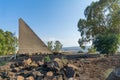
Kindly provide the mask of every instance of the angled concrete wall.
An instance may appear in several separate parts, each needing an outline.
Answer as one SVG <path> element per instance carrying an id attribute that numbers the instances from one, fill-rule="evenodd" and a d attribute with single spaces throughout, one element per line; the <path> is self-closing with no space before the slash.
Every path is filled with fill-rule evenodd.
<path id="1" fill-rule="evenodd" d="M 47 47 L 44 43 L 32 30 L 20 17 L 19 22 L 19 48 L 18 53 L 29 53 L 27 54 L 36 53 L 48 53 L 46 54 L 51 53 L 52 53 Z"/>

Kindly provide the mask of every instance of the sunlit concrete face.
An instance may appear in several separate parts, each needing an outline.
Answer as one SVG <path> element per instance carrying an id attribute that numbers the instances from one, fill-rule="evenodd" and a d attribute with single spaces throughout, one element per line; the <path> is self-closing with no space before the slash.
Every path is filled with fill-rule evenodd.
<path id="1" fill-rule="evenodd" d="M 36 53 L 52 53 L 43 42 L 32 30 L 20 17 L 19 22 L 19 48 L 18 53 L 29 53 L 27 54 Z"/>

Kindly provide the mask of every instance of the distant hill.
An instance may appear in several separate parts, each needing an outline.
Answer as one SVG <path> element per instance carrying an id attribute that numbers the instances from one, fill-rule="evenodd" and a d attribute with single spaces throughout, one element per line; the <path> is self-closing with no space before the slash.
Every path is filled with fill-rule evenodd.
<path id="1" fill-rule="evenodd" d="M 87 49 L 91 47 L 89 46 L 87 46 L 85 50 L 83 50 L 79 47 L 77 46 L 73 46 L 75 47 L 64 47 L 63 46 L 62 51 L 68 51 L 73 52 L 77 52 L 82 50 L 83 52 L 87 52 Z"/>
<path id="2" fill-rule="evenodd" d="M 77 52 L 81 50 L 81 48 L 76 46 L 72 47 L 63 47 L 62 50 L 65 51 Z"/>

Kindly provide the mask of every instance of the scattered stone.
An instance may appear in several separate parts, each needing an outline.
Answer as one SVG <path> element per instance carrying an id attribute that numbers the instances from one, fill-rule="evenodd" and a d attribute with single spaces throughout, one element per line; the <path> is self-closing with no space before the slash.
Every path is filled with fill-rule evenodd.
<path id="1" fill-rule="evenodd" d="M 4 80 L 4 78 L 8 78 L 8 74 L 5 70 L 3 73 L 2 71 L 0 75 Z"/>
<path id="2" fill-rule="evenodd" d="M 54 61 L 53 61 L 51 62 L 50 62 L 46 64 L 48 69 L 50 69 L 47 71 L 51 71 L 56 72 L 60 70 L 58 63 Z"/>
<path id="3" fill-rule="evenodd" d="M 11 63 L 10 68 L 15 68 L 15 66 L 16 65 L 12 64 Z"/>
<path id="4" fill-rule="evenodd" d="M 17 76 L 17 80 L 24 80 L 24 77 L 22 76 Z"/>
<path id="5" fill-rule="evenodd" d="M 26 65 L 30 65 L 31 62 L 32 64 L 32 62 L 31 58 L 28 59 L 23 61 L 24 64 Z"/>
<path id="6" fill-rule="evenodd" d="M 63 80 L 63 78 L 61 74 L 58 78 L 58 80 Z"/>
<path id="7" fill-rule="evenodd" d="M 42 70 L 42 67 L 39 67 L 35 68 L 36 71 L 38 71 Z"/>
<path id="8" fill-rule="evenodd" d="M 3 79 L 0 75 L 0 80 L 4 80 Z"/>
<path id="9" fill-rule="evenodd" d="M 24 70 L 24 71 L 19 74 L 20 75 L 24 77 L 25 78 L 29 77 L 29 76 L 33 75 L 31 71 Z"/>
<path id="10" fill-rule="evenodd" d="M 21 70 L 25 68 L 22 66 L 19 67 L 20 71 Z"/>
<path id="11" fill-rule="evenodd" d="M 64 70 L 67 78 L 70 79 L 68 78 L 73 78 L 75 74 L 75 72 L 72 67 L 70 67 L 66 66 Z"/>
<path id="12" fill-rule="evenodd" d="M 10 70 L 10 65 L 3 65 L 5 66 L 0 66 L 0 71 L 3 71 Z"/>
<path id="13" fill-rule="evenodd" d="M 44 79 L 42 80 L 52 80 L 52 77 L 44 77 Z"/>
<path id="14" fill-rule="evenodd" d="M 31 77 L 26 78 L 26 80 L 35 80 L 33 76 L 29 76 Z"/>
<path id="15" fill-rule="evenodd" d="M 18 64 L 19 68 L 21 66 L 23 66 L 23 62 L 19 61 Z"/>
<path id="16" fill-rule="evenodd" d="M 16 68 L 14 68 L 10 71 L 15 73 L 18 72 L 20 70 L 17 66 Z"/>
<path id="17" fill-rule="evenodd" d="M 68 67 L 72 67 L 74 70 L 78 70 L 79 72 L 79 68 L 78 67 L 74 65 L 69 63 L 70 64 L 67 64 Z"/>
<path id="18" fill-rule="evenodd" d="M 11 72 L 8 72 L 8 76 L 12 79 L 16 78 L 15 77 L 15 73 Z"/>
<path id="19" fill-rule="evenodd" d="M 35 61 L 31 63 L 30 66 L 34 67 L 38 67 L 38 65 Z"/>
<path id="20" fill-rule="evenodd" d="M 23 66 L 23 63 L 20 61 L 16 62 L 13 64 L 15 67 Z"/>
<path id="21" fill-rule="evenodd" d="M 44 62 L 40 61 L 38 61 L 38 65 L 40 66 L 44 64 Z"/>
<path id="22" fill-rule="evenodd" d="M 59 64 L 59 68 L 63 68 L 63 66 L 64 66 L 62 62 L 59 58 L 55 58 L 54 61 L 57 62 L 58 66 Z"/>
<path id="23" fill-rule="evenodd" d="M 51 77 L 52 75 L 53 77 L 53 73 L 54 72 L 50 71 L 49 72 L 48 71 L 46 75 Z"/>
<path id="24" fill-rule="evenodd" d="M 60 76 L 57 76 L 53 79 L 58 80 L 63 80 L 63 79 L 62 75 L 58 75 Z"/>
<path id="25" fill-rule="evenodd" d="M 39 76 L 34 80 L 43 80 L 44 77 L 43 76 Z"/>
<path id="26" fill-rule="evenodd" d="M 29 71 L 33 70 L 33 67 L 31 66 L 27 66 L 24 68 L 22 69 L 25 70 Z"/>
<path id="27" fill-rule="evenodd" d="M 76 80 L 73 78 L 68 78 L 68 80 Z"/>
<path id="28" fill-rule="evenodd" d="M 40 71 L 35 71 L 31 73 L 34 75 L 32 76 L 36 77 L 38 76 L 42 76 L 44 75 L 39 72 Z"/>

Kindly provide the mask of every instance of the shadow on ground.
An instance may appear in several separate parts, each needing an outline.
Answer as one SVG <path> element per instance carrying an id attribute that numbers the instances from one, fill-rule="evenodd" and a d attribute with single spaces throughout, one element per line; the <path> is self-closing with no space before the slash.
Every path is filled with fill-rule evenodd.
<path id="1" fill-rule="evenodd" d="M 116 76 L 114 71 L 110 73 L 106 80 L 120 80 L 120 77 L 118 77 Z"/>

